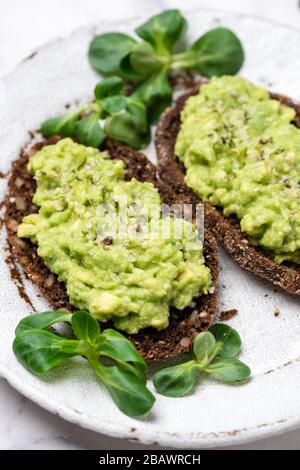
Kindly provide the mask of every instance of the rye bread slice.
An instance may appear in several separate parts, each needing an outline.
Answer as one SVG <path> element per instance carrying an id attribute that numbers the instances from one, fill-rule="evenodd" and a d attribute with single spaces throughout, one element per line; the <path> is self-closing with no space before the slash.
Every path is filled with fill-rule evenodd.
<path id="1" fill-rule="evenodd" d="M 271 255 L 251 243 L 247 235 L 241 231 L 238 220 L 234 217 L 227 218 L 223 214 L 222 209 L 205 202 L 204 206 L 205 218 L 205 228 L 209 229 L 234 259 L 244 268 L 282 288 L 292 294 L 300 295 L 300 266 L 293 263 L 276 263 Z M 209 81 L 205 79 L 198 82 L 179 97 L 173 106 L 168 108 L 161 117 L 158 124 L 155 139 L 158 162 L 158 169 L 161 180 L 172 188 L 177 194 L 184 195 L 186 199 L 195 204 L 201 200 L 193 191 L 186 186 L 184 180 L 185 170 L 183 165 L 176 156 L 174 150 L 177 135 L 180 129 L 180 114 L 188 98 L 198 93 L 202 84 Z M 300 128 L 300 106 L 286 96 L 270 93 L 271 97 L 295 109 L 296 113 L 294 124 Z"/>
<path id="2" fill-rule="evenodd" d="M 56 143 L 60 137 L 54 137 L 35 145 L 27 151 L 22 150 L 19 159 L 13 163 L 8 183 L 8 193 L 4 204 L 5 208 L 4 222 L 7 229 L 9 246 L 12 255 L 22 266 L 30 280 L 35 284 L 54 309 L 67 309 L 71 311 L 76 310 L 69 302 L 66 289 L 63 283 L 58 282 L 56 275 L 51 273 L 37 253 L 36 246 L 26 239 L 19 239 L 16 235 L 17 228 L 23 217 L 38 210 L 32 203 L 32 197 L 35 191 L 36 185 L 34 180 L 27 170 L 28 158 L 45 145 Z M 219 269 L 216 242 L 207 230 L 205 236 L 204 249 L 206 264 L 210 267 L 213 281 L 211 293 L 195 299 L 195 306 L 186 308 L 183 312 L 172 308 L 170 313 L 170 323 L 167 329 L 160 331 L 150 328 L 142 330 L 137 334 L 128 336 L 146 360 L 157 360 L 173 356 L 186 351 L 190 348 L 194 337 L 200 332 L 207 329 L 213 321 L 216 313 L 216 288 Z M 125 164 L 125 178 L 129 180 L 134 177 L 143 182 L 150 182 L 158 187 L 163 200 L 167 204 L 185 202 L 185 198 L 181 196 L 177 197 L 168 187 L 157 179 L 156 168 L 143 154 L 119 143 L 107 140 L 104 146 L 109 152 L 112 159 L 122 159 Z M 113 326 L 104 323 L 102 327 Z"/>

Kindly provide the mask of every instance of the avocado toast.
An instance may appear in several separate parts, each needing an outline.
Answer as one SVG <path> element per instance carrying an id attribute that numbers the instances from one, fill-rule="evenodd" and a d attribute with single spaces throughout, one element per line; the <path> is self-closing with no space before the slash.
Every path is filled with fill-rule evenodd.
<path id="1" fill-rule="evenodd" d="M 56 275 L 51 273 L 37 252 L 36 246 L 29 240 L 16 236 L 16 229 L 25 215 L 36 213 L 38 209 L 32 202 L 32 198 L 36 189 L 36 183 L 33 177 L 28 173 L 27 164 L 30 157 L 47 145 L 53 145 L 60 141 L 59 137 L 54 137 L 35 145 L 27 151 L 22 151 L 20 157 L 13 165 L 8 187 L 8 193 L 5 204 L 6 210 L 5 219 L 11 251 L 14 257 L 23 267 L 28 276 L 38 287 L 53 308 L 73 310 L 68 297 L 64 283 L 58 281 Z M 128 335 L 136 347 L 148 361 L 168 357 L 188 350 L 194 337 L 201 331 L 207 329 L 212 322 L 216 312 L 216 285 L 218 274 L 218 265 L 216 245 L 212 236 L 206 231 L 204 246 L 205 263 L 210 269 L 212 281 L 209 293 L 194 299 L 193 306 L 180 310 L 171 307 L 169 326 L 159 331 L 155 328 L 148 328 L 140 330 L 137 334 Z M 110 159 L 123 161 L 125 165 L 125 180 L 130 181 L 133 177 L 142 182 L 153 183 L 159 190 L 163 202 L 170 205 L 176 202 L 184 204 L 186 200 L 183 195 L 178 197 L 164 184 L 158 181 L 155 168 L 144 155 L 126 146 L 107 139 L 105 143 L 105 148 L 109 153 Z M 111 242 L 107 240 L 108 249 Z M 110 320 L 106 325 L 111 326 Z"/>
<path id="2" fill-rule="evenodd" d="M 298 262 L 282 258 L 278 260 L 278 252 L 266 249 L 258 243 L 258 239 L 250 236 L 240 228 L 240 221 L 236 214 L 238 209 L 230 211 L 226 216 L 223 211 L 224 206 L 210 202 L 213 198 L 200 196 L 201 191 L 198 192 L 187 186 L 185 177 L 186 169 L 183 163 L 184 157 L 180 161 L 175 153 L 175 146 L 181 127 L 181 120 L 180 116 L 189 98 L 201 93 L 202 86 L 212 82 L 202 80 L 180 97 L 173 106 L 167 109 L 160 119 L 156 134 L 156 146 L 160 178 L 172 187 L 177 194 L 181 194 L 194 203 L 205 198 L 205 225 L 216 237 L 230 254 L 241 266 L 259 276 L 268 280 L 292 294 L 300 295 L 300 270 Z M 287 97 L 271 93 L 269 103 L 275 107 L 280 118 L 285 112 L 289 114 L 287 119 L 291 124 L 285 122 L 284 126 L 290 125 L 289 131 L 294 132 L 292 128 L 300 127 L 300 107 Z M 281 192 L 272 191 L 268 180 L 264 181 L 266 192 L 271 204 L 275 207 L 274 199 L 280 199 Z M 298 191 L 295 198 L 290 191 L 291 187 L 284 187 L 285 193 L 289 199 L 289 205 L 296 204 Z M 290 212 L 296 227 L 298 222 L 297 207 L 294 212 Z M 297 231 L 290 222 L 290 235 L 289 242 Z M 234 172 L 230 169 L 226 175 L 222 175 L 221 180 L 228 175 L 230 182 Z M 262 101 L 268 99 L 262 89 L 257 89 L 263 94 Z M 202 175 L 197 173 L 198 181 L 202 182 Z M 285 248 L 288 242 L 284 241 L 280 248 Z M 268 228 L 272 223 L 265 224 L 263 228 Z M 224 138 L 222 144 L 226 145 L 225 136 L 219 136 Z M 227 80 L 244 80 L 237 78 L 230 78 Z M 260 157 L 256 159 L 264 162 L 264 157 Z M 293 255 L 297 256 L 298 251 L 294 249 Z M 290 184 L 291 177 L 284 184 Z M 270 240 L 276 239 L 276 232 Z M 297 184 L 297 177 L 295 177 L 293 183 Z M 261 155 L 264 155 L 264 146 L 261 151 Z M 230 129 L 230 123 L 225 123 Z M 258 169 L 255 174 L 260 174 Z M 232 98 L 235 99 L 235 91 Z M 229 194 L 223 191 L 223 195 Z M 294 244 L 298 241 L 292 240 Z M 219 122 L 223 122 L 221 117 Z M 297 167 L 295 163 L 295 173 Z"/>

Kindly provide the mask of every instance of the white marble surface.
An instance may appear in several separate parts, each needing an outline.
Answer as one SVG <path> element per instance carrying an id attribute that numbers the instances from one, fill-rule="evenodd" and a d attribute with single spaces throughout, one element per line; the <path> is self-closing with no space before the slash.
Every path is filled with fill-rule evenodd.
<path id="1" fill-rule="evenodd" d="M 253 14 L 278 21 L 300 29 L 300 11 L 297 0 L 187 0 L 183 1 L 177 0 L 111 0 L 107 2 L 103 0 L 29 0 L 0 0 L 1 13 L 0 20 L 0 75 L 9 71 L 14 65 L 32 52 L 35 48 L 54 37 L 65 35 L 77 27 L 102 18 L 127 18 L 142 10 L 149 13 L 170 7 L 194 8 L 199 5 L 208 8 L 219 8 Z M 158 447 L 148 447 L 123 440 L 111 438 L 88 431 L 66 422 L 56 416 L 50 414 L 23 397 L 9 386 L 4 380 L 0 378 L 0 449 L 154 449 Z M 300 449 L 300 430 L 299 430 L 259 442 L 236 447 L 236 449 Z"/>

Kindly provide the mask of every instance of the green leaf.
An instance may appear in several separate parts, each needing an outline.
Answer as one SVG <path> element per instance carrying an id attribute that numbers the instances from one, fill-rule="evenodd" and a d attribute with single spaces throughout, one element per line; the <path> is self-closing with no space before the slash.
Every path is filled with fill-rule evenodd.
<path id="1" fill-rule="evenodd" d="M 139 84 L 131 96 L 140 100 L 146 105 L 151 122 L 155 122 L 167 106 L 171 103 L 172 99 L 172 89 L 168 81 L 168 70 L 169 69 L 165 68 L 155 73 L 148 78 L 140 84 Z"/>
<path id="2" fill-rule="evenodd" d="M 105 366 L 99 362 L 92 362 L 91 364 L 96 375 L 106 387 L 115 403 L 122 412 L 131 417 L 137 417 L 142 416 L 148 412 L 152 407 L 155 401 L 154 397 L 143 382 L 139 378 L 116 366 Z"/>
<path id="3" fill-rule="evenodd" d="M 76 311 L 72 316 L 71 322 L 73 330 L 77 338 L 81 340 L 85 341 L 92 346 L 95 345 L 100 336 L 100 330 L 99 323 L 90 315 L 84 311 Z"/>
<path id="4" fill-rule="evenodd" d="M 132 119 L 132 120 L 134 127 L 143 133 L 147 132 L 148 130 L 147 109 L 143 102 L 134 98 L 134 97 L 131 96 L 127 98 L 126 108 Z"/>
<path id="5" fill-rule="evenodd" d="M 111 96 L 123 94 L 123 85 L 124 87 L 123 81 L 120 77 L 114 76 L 105 79 L 99 82 L 96 86 L 94 90 L 94 93 L 96 100 L 101 100 L 104 98 L 111 97 Z"/>
<path id="6" fill-rule="evenodd" d="M 122 76 L 125 80 L 136 83 L 140 82 L 141 80 L 145 78 L 145 73 L 140 73 L 135 70 L 132 65 L 131 60 L 131 52 L 128 54 L 121 60 L 120 65 L 120 76 Z"/>
<path id="7" fill-rule="evenodd" d="M 145 42 L 140 42 L 142 43 L 138 43 L 134 46 L 130 55 L 130 61 L 132 66 L 135 71 L 142 75 L 148 75 L 160 68 L 164 65 L 164 63 L 155 52 L 153 48 L 149 43 Z"/>
<path id="8" fill-rule="evenodd" d="M 60 134 L 60 131 L 65 121 L 65 117 L 54 117 L 56 118 L 51 118 L 47 120 L 42 124 L 41 131 L 44 137 L 51 137 L 51 136 L 56 134 Z"/>
<path id="9" fill-rule="evenodd" d="M 68 358 L 81 354 L 81 345 L 79 341 L 71 340 L 66 340 L 66 339 L 48 331 L 40 329 L 33 329 L 24 331 L 15 338 L 13 345 L 13 351 L 19 361 L 30 371 L 36 374 L 41 374 L 55 367 L 64 362 Z"/>
<path id="10" fill-rule="evenodd" d="M 125 109 L 127 101 L 126 102 L 126 97 L 122 95 L 115 95 L 117 96 L 108 97 L 100 101 L 100 105 L 101 107 L 106 113 L 111 114 L 117 113 L 124 109 Z"/>
<path id="11" fill-rule="evenodd" d="M 213 354 L 215 350 L 216 342 L 214 337 L 212 333 L 208 332 L 203 332 L 198 334 L 195 339 L 193 343 L 193 351 L 197 359 L 198 364 L 202 366 L 206 366 L 210 361 L 210 359 Z"/>
<path id="12" fill-rule="evenodd" d="M 95 37 L 92 41 L 89 48 L 88 56 L 90 64 L 96 71 L 105 75 L 120 74 L 120 63 L 123 58 L 129 54 L 136 41 L 127 35 L 120 33 L 107 33 Z"/>
<path id="13" fill-rule="evenodd" d="M 153 375 L 153 383 L 158 393 L 166 396 L 175 397 L 180 397 L 185 395 L 191 391 L 195 384 L 196 380 L 197 365 L 195 361 L 190 361 L 181 364 L 162 369 L 157 372 Z"/>
<path id="14" fill-rule="evenodd" d="M 144 132 L 140 132 L 135 126 L 135 120 L 128 111 L 121 111 L 121 112 L 112 116 L 106 120 L 105 127 L 105 131 L 106 135 L 110 138 L 124 143 L 129 145 L 134 148 L 139 149 L 146 146 L 150 140 L 150 131 Z"/>
<path id="15" fill-rule="evenodd" d="M 16 336 L 20 335 L 23 332 L 32 329 L 42 329 L 47 328 L 56 323 L 65 322 L 71 322 L 72 314 L 62 311 L 47 311 L 45 312 L 33 314 L 23 318 L 19 323 L 16 328 L 15 332 Z"/>
<path id="16" fill-rule="evenodd" d="M 97 342 L 96 348 L 100 355 L 108 357 L 118 362 L 125 369 L 129 371 L 134 375 L 136 375 L 146 384 L 147 365 L 143 357 L 138 352 L 130 341 L 120 333 L 111 329 L 106 329 L 100 335 Z"/>
<path id="17" fill-rule="evenodd" d="M 172 68 L 177 68 L 192 69 L 206 76 L 218 76 L 226 74 L 236 74 L 240 69 L 244 61 L 244 52 L 239 38 L 229 29 L 220 27 L 211 30 L 202 36 L 186 51 L 180 54 L 173 56 L 172 62 Z"/>
<path id="18" fill-rule="evenodd" d="M 152 17 L 146 22 L 135 30 L 138 36 L 152 45 L 158 54 L 169 54 L 173 46 L 182 36 L 186 29 L 186 21 L 179 11 L 175 9 L 173 10 L 167 10 L 159 14 Z"/>
<path id="19" fill-rule="evenodd" d="M 213 375 L 214 378 L 223 382 L 232 382 L 241 381 L 246 379 L 250 377 L 251 372 L 250 368 L 245 364 L 237 359 L 224 357 L 218 357 L 210 364 L 204 368 L 205 371 Z"/>
<path id="20" fill-rule="evenodd" d="M 105 134 L 99 123 L 99 117 L 98 113 L 94 113 L 89 116 L 77 122 L 74 130 L 74 134 L 79 138 L 79 142 L 84 145 L 93 147 L 97 148 L 101 145 L 105 138 Z"/>
<path id="21" fill-rule="evenodd" d="M 240 337 L 237 331 L 228 325 L 222 324 L 214 324 L 208 329 L 213 335 L 217 343 L 222 343 L 222 345 L 218 352 L 218 355 L 234 358 L 238 354 L 241 348 L 242 342 Z"/>
<path id="22" fill-rule="evenodd" d="M 78 109 L 78 110 L 60 117 L 51 118 L 47 120 L 42 124 L 41 131 L 44 137 L 50 137 L 57 134 L 66 137 L 70 137 L 74 135 L 74 131 L 76 123 L 79 119 L 83 109 Z"/>

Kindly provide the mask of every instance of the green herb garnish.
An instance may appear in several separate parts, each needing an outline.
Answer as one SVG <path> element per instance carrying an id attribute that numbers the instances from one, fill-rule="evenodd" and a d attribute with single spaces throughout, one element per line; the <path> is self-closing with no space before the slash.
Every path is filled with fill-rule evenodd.
<path id="1" fill-rule="evenodd" d="M 49 119 L 42 124 L 41 131 L 44 137 L 48 137 L 57 134 L 63 137 L 74 137 L 78 139 L 81 144 L 98 148 L 102 143 L 106 136 L 127 144 L 135 148 L 140 148 L 145 146 L 149 143 L 150 137 L 150 132 L 147 119 L 147 111 L 145 105 L 138 97 L 124 96 L 124 85 L 122 79 L 116 76 L 112 76 L 105 79 L 96 85 L 94 92 L 95 102 L 86 104 L 78 109 L 61 117 L 57 117 Z M 104 127 L 100 124 L 100 120 L 104 121 Z"/>
<path id="2" fill-rule="evenodd" d="M 216 28 L 203 35 L 190 48 L 175 54 L 173 48 L 183 37 L 188 23 L 178 10 L 168 10 L 152 17 L 134 31 L 142 40 L 138 41 L 123 33 L 108 33 L 95 37 L 90 45 L 88 55 L 91 66 L 98 72 L 108 77 L 97 85 L 94 92 L 95 101 L 63 116 L 49 119 L 42 124 L 41 131 L 44 137 L 50 137 L 57 134 L 63 137 L 73 137 L 78 139 L 81 144 L 98 148 L 107 136 L 137 149 L 147 146 L 151 138 L 149 126 L 149 122 L 156 122 L 161 113 L 172 101 L 173 90 L 169 82 L 169 75 L 171 71 L 185 70 L 197 72 L 207 76 L 237 73 L 243 64 L 244 54 L 240 41 L 233 32 L 225 28 Z M 133 93 L 129 96 L 124 95 L 123 79 L 133 85 Z"/>
<path id="3" fill-rule="evenodd" d="M 152 408 L 155 399 L 146 385 L 147 364 L 129 340 L 119 333 L 111 329 L 100 332 L 99 323 L 86 312 L 80 311 L 71 314 L 64 312 L 54 312 L 50 311 L 28 316 L 21 320 L 16 329 L 16 335 L 13 345 L 13 350 L 18 360 L 31 372 L 35 374 L 42 374 L 65 362 L 69 358 L 76 356 L 84 356 L 93 370 L 96 376 L 109 392 L 114 402 L 122 412 L 131 417 L 142 416 Z M 50 326 L 62 322 L 69 322 L 77 339 L 69 339 L 47 330 Z"/>
<path id="4" fill-rule="evenodd" d="M 191 391 L 196 382 L 198 372 L 204 372 L 210 374 L 217 380 L 224 382 L 237 382 L 246 380 L 251 374 L 250 368 L 247 365 L 235 358 L 241 348 L 241 340 L 237 331 L 227 325 L 221 324 L 215 324 L 206 332 L 200 333 L 195 339 L 193 345 L 192 359 L 177 365 L 162 369 L 155 373 L 153 377 L 153 382 L 156 389 L 162 395 L 174 397 L 180 397 L 185 395 Z"/>
<path id="5" fill-rule="evenodd" d="M 168 81 L 170 71 L 184 70 L 193 71 L 208 76 L 228 74 L 236 74 L 240 69 L 244 60 L 244 53 L 240 40 L 230 29 L 219 27 L 211 30 L 204 34 L 188 48 L 178 53 L 174 53 L 174 47 L 182 39 L 187 28 L 187 22 L 178 10 L 168 10 L 152 17 L 146 22 L 134 30 L 141 40 L 139 42 L 127 35 L 118 33 L 108 33 L 95 37 L 90 45 L 88 56 L 91 66 L 98 72 L 104 75 L 117 75 L 136 84 L 133 94 L 143 101 L 148 110 L 148 116 L 151 121 L 155 121 L 163 109 L 172 102 L 172 90 Z"/>
<path id="6" fill-rule="evenodd" d="M 155 399 L 146 386 L 147 364 L 130 341 L 117 331 L 110 329 L 100 332 L 99 323 L 85 311 L 78 311 L 72 314 L 62 311 L 50 311 L 28 316 L 22 319 L 16 328 L 13 349 L 14 353 L 21 364 L 34 374 L 42 374 L 60 365 L 70 358 L 76 356 L 82 356 L 86 358 L 100 382 L 106 387 L 115 403 L 122 412 L 131 417 L 137 417 L 146 414 L 153 406 Z M 201 333 L 194 339 L 193 350 L 189 355 L 194 357 L 185 362 L 159 370 L 153 376 L 153 382 L 157 392 L 163 395 L 173 397 L 181 397 L 190 392 L 196 383 L 198 372 L 211 374 L 214 378 L 223 382 L 238 382 L 246 380 L 251 374 L 250 368 L 235 358 L 241 348 L 241 340 L 237 331 L 225 324 L 215 324 L 206 332 Z M 67 338 L 49 330 L 51 326 L 65 321 L 71 325 L 76 339 Z"/>

